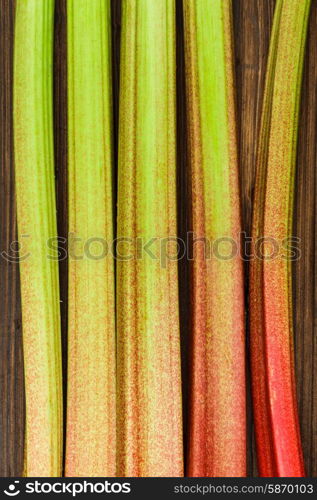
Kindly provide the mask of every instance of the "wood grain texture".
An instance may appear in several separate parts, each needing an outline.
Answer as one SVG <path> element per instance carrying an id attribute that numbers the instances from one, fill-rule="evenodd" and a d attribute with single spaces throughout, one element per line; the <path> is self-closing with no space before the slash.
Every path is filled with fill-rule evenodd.
<path id="1" fill-rule="evenodd" d="M 317 185 L 316 164 L 317 135 L 316 130 L 317 82 L 317 0 L 313 0 L 306 57 L 299 134 L 298 169 L 297 173 L 294 234 L 301 238 L 302 258 L 294 264 L 294 292 L 297 386 L 301 427 L 307 474 L 317 477 L 317 324 L 316 320 L 317 300 L 315 271 L 317 260 L 315 237 L 317 233 L 316 202 Z M 238 120 L 242 201 L 245 232 L 249 234 L 251 221 L 255 168 L 255 156 L 260 118 L 266 64 L 275 0 L 233 0 Z M 21 474 L 23 457 L 24 408 L 22 341 L 18 266 L 0 256 L 0 405 L 0 476 L 17 476 Z M 0 0 L 0 101 L 1 105 L 0 140 L 1 181 L 0 188 L 0 202 L 1 252 L 10 250 L 10 243 L 16 239 L 11 109 L 12 101 L 12 64 L 14 0 Z M 55 109 L 55 150 L 59 236 L 67 236 L 67 143 L 66 18 L 66 0 L 56 0 L 54 89 Z M 185 98 L 183 64 L 183 42 L 182 29 L 177 29 L 178 142 L 179 234 L 186 235 L 187 227 L 186 134 Z M 188 268 L 185 260 L 179 263 L 180 285 L 181 326 L 183 346 L 183 388 L 186 395 L 188 357 L 186 348 L 188 333 Z M 120 33 L 120 0 L 113 0 L 112 10 L 113 24 L 114 111 L 117 118 Z M 67 260 L 60 263 L 62 330 L 64 345 L 64 363 L 66 358 L 67 314 Z M 256 463 L 252 442 L 252 419 L 249 411 L 249 439 L 248 454 L 250 475 L 256 475 Z M 177 19 L 178 27 L 182 17 L 181 0 L 177 0 Z M 184 406 L 186 415 L 186 396 Z"/>
<path id="2" fill-rule="evenodd" d="M 245 233 L 250 234 L 252 211 L 252 205 L 255 177 L 257 142 L 260 123 L 268 53 L 275 4 L 275 0 L 233 0 L 236 64 L 237 103 L 239 120 L 238 128 L 240 148 L 241 190 L 244 226 Z"/>
<path id="3" fill-rule="evenodd" d="M 176 0 L 176 74 L 177 96 L 177 208 L 178 236 L 184 242 L 186 242 L 187 236 L 187 232 L 190 231 L 189 217 L 190 197 L 188 163 L 187 138 L 186 97 L 185 72 L 184 43 L 184 25 L 183 0 Z M 188 386 L 189 382 L 190 352 L 190 288 L 188 285 L 190 278 L 190 262 L 184 257 L 179 259 L 178 266 L 179 292 L 180 324 L 181 350 L 182 376 L 183 412 L 184 469 L 187 470 L 187 464 L 186 460 L 187 454 L 188 416 L 188 409 L 189 393 Z M 180 250 L 181 253 L 185 248 Z"/>
<path id="4" fill-rule="evenodd" d="M 296 193 L 295 206 L 294 236 L 298 237 L 301 254 L 299 259 L 294 264 L 293 283 L 295 342 L 297 393 L 304 455 L 307 475 L 316 477 L 317 473 L 317 383 L 316 379 L 317 359 L 316 300 L 316 246 L 315 242 L 316 232 L 316 192 L 317 116 L 316 112 L 317 102 L 317 48 L 316 44 L 317 30 L 317 1 L 313 0 L 310 18 L 303 80 L 301 110 L 299 126 L 299 139 L 297 159 Z"/>
<path id="5" fill-rule="evenodd" d="M 24 416 L 24 399 L 21 315 L 19 280 L 19 270 L 17 262 L 17 245 L 13 243 L 17 238 L 13 159 L 12 106 L 13 47 L 14 11 L 14 1 L 0 0 L 0 7 L 1 18 L 0 23 L 0 100 L 1 104 L 0 143 L 1 174 L 0 201 L 1 252 L 0 261 L 0 289 L 1 293 L 0 310 L 0 398 L 1 405 L 0 416 L 0 476 L 14 476 L 20 474 L 23 466 Z"/>
<path id="6" fill-rule="evenodd" d="M 114 162 L 114 177 L 113 175 L 114 203 L 115 208 L 114 213 L 115 220 L 116 218 L 116 213 L 117 181 L 118 148 L 118 137 L 119 115 L 119 89 L 120 67 L 120 54 L 121 32 L 121 22 L 122 0 L 111 0 L 112 37 L 112 84 L 113 94 L 112 98 L 113 102 L 113 119 L 114 135 L 113 140 Z"/>
<path id="7" fill-rule="evenodd" d="M 260 123 L 269 45 L 275 4 L 275 0 L 233 0 L 234 33 L 235 39 L 237 104 L 240 163 L 240 177 L 243 223 L 242 228 L 248 238 L 251 234 L 252 206 L 253 194 L 255 183 L 256 156 Z M 250 391 L 250 371 L 247 363 L 248 403 L 247 407 L 248 415 L 248 444 L 247 448 L 248 470 L 248 475 L 253 476 L 257 475 Z M 246 261 L 245 265 L 246 305 L 248 297 L 248 266 Z M 248 314 L 246 310 L 247 328 L 247 344 L 249 331 L 248 326 Z"/>
<path id="8" fill-rule="evenodd" d="M 64 437 L 63 441 L 65 450 L 65 443 L 67 386 L 66 382 L 67 366 L 67 333 L 68 311 L 68 272 L 67 249 L 68 221 L 68 180 L 67 157 L 68 152 L 67 115 L 67 20 L 66 12 L 67 8 L 67 0 L 55 0 L 54 53 L 53 89 L 54 109 L 54 143 L 56 190 L 57 218 L 60 257 L 59 264 L 60 300 L 62 348 L 63 390 L 63 398 L 64 406 L 63 410 L 64 426 Z"/>

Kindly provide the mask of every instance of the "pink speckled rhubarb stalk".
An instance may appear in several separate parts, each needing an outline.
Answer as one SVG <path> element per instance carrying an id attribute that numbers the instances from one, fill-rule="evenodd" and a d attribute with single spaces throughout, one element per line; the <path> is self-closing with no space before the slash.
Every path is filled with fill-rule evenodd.
<path id="1" fill-rule="evenodd" d="M 291 270 L 291 264 L 285 244 L 292 233 L 294 178 L 296 151 L 299 101 L 304 51 L 310 0 L 277 0 L 269 58 L 257 162 L 257 175 L 254 204 L 252 238 L 253 259 L 250 268 L 250 307 L 252 387 L 256 440 L 259 472 L 261 476 L 304 476 L 304 468 L 298 420 L 294 371 Z"/>
<path id="2" fill-rule="evenodd" d="M 54 169 L 53 149 L 52 76 L 54 0 L 24 0 L 16 2 L 14 68 L 14 146 L 18 228 L 20 248 L 20 267 L 26 410 L 24 475 L 30 477 L 45 477 L 62 476 L 62 406 L 61 353 L 58 266 L 56 258 L 49 258 L 48 242 L 57 239 Z"/>
<path id="3" fill-rule="evenodd" d="M 175 10 L 174 0 L 124 0 L 122 19 L 119 154 L 117 296 L 117 361 L 118 371 L 117 376 L 118 476 L 181 476 L 183 472 L 182 417 L 176 247 L 175 243 L 176 227 L 175 62 Z"/>
<path id="4" fill-rule="evenodd" d="M 184 0 L 185 27 L 186 69 L 191 180 L 193 247 L 194 245 L 191 285 L 192 289 L 192 348 L 190 370 L 190 399 L 188 465 L 188 476 L 244 476 L 246 472 L 245 364 L 243 268 L 240 256 L 240 209 L 235 117 L 231 13 L 231 0 Z"/>
<path id="5" fill-rule="evenodd" d="M 112 174 L 112 133 L 110 15 L 110 0 L 68 0 L 68 81 L 69 203 L 69 292 L 68 371 L 66 458 L 66 476 L 114 476 L 116 471 L 115 348 L 115 322 L 114 261 L 112 253 L 113 231 Z"/>

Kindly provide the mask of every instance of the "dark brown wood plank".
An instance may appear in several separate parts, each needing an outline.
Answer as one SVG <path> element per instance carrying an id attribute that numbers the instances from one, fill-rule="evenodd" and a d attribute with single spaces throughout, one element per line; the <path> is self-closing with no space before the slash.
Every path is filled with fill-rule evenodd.
<path id="1" fill-rule="evenodd" d="M 316 307 L 315 291 L 316 287 L 315 270 L 316 257 L 315 253 L 316 201 L 316 184 L 317 180 L 316 169 L 317 137 L 317 49 L 316 41 L 317 37 L 317 1 L 313 0 L 310 19 L 303 80 L 301 109 L 299 127 L 299 141 L 298 145 L 294 227 L 294 235 L 300 239 L 300 257 L 294 264 L 294 283 L 293 287 L 294 303 L 294 321 L 297 392 L 302 439 L 307 475 L 317 476 L 317 405 L 316 401 L 317 393 L 316 370 L 317 366 Z"/>
<path id="2" fill-rule="evenodd" d="M 114 214 L 116 220 L 117 178 L 118 145 L 119 110 L 119 98 L 120 76 L 120 51 L 121 29 L 121 18 L 122 0 L 111 0 L 111 10 L 112 32 L 112 87 L 113 109 L 113 138 L 114 160 Z"/>
<path id="3" fill-rule="evenodd" d="M 253 193 L 255 181 L 255 162 L 263 96 L 267 59 L 275 4 L 275 0 L 233 0 L 236 65 L 237 104 L 238 112 L 238 129 L 240 152 L 241 192 L 244 230 L 250 235 L 251 224 Z"/>
<path id="4" fill-rule="evenodd" d="M 67 146 L 68 142 L 67 127 L 67 0 L 55 0 L 54 45 L 54 91 L 53 95 L 54 101 L 54 144 L 56 187 L 57 220 L 60 256 L 59 263 L 60 303 L 62 344 L 63 382 L 64 416 L 64 447 L 65 445 L 66 413 L 67 382 L 67 332 L 68 310 L 68 272 L 67 249 L 68 223 L 68 199 L 67 156 L 68 150 Z"/>
<path id="5" fill-rule="evenodd" d="M 189 167 L 187 149 L 187 127 L 186 104 L 185 67 L 183 5 L 182 0 L 176 0 L 176 74 L 177 96 L 177 202 L 178 236 L 183 246 L 180 250 L 180 258 L 187 246 L 187 235 L 190 230 L 191 232 L 189 210 L 190 205 L 189 172 Z M 186 255 L 178 261 L 179 291 L 180 325 L 181 349 L 182 374 L 183 416 L 184 456 L 185 472 L 187 467 L 186 459 L 187 453 L 188 417 L 189 388 L 190 348 L 191 303 L 190 302 L 190 264 Z"/>
<path id="6" fill-rule="evenodd" d="M 243 223 L 242 228 L 248 237 L 251 233 L 252 207 L 253 193 L 255 181 L 255 162 L 265 80 L 265 75 L 274 10 L 275 0 L 233 0 L 236 77 L 238 121 L 238 131 L 240 162 L 240 176 Z M 252 413 L 250 391 L 250 373 L 248 364 L 247 368 L 248 390 L 248 474 L 252 476 L 257 474 L 252 424 Z M 246 262 L 246 303 L 248 295 L 248 267 Z"/>
<path id="7" fill-rule="evenodd" d="M 23 368 L 21 317 L 21 309 L 19 287 L 19 276 L 17 245 L 13 242 L 17 241 L 16 214 L 14 196 L 13 141 L 12 124 L 12 98 L 13 52 L 14 6 L 14 1 L 0 0 L 0 99 L 1 105 L 0 138 L 1 183 L 0 192 L 0 217 L 1 239 L 0 274 L 0 291 L 1 295 L 0 308 L 0 448 L 0 476 L 21 476 L 23 464 L 24 415 Z"/>

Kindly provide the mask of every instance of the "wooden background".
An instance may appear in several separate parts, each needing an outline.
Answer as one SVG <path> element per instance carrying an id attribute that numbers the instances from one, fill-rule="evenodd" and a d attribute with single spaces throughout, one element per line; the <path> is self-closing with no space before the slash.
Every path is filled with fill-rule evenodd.
<path id="1" fill-rule="evenodd" d="M 315 268 L 317 262 L 316 237 L 316 197 L 317 179 L 316 170 L 317 62 L 317 0 L 312 0 L 312 5 L 306 54 L 300 119 L 296 187 L 294 234 L 301 238 L 301 259 L 294 264 L 294 297 L 297 389 L 300 419 L 307 474 L 311 476 L 317 476 L 317 325 L 316 319 L 317 303 Z M 232 0 L 234 15 L 234 28 L 241 187 L 244 222 L 244 230 L 249 234 L 250 228 L 255 171 L 255 158 L 270 32 L 272 23 L 275 0 Z M 9 261 L 0 254 L 0 476 L 17 476 L 21 475 L 23 456 L 24 408 L 23 363 L 21 336 L 21 314 L 18 264 Z M 12 80 L 14 13 L 14 0 L 0 0 L 0 97 L 1 107 L 0 140 L 1 179 L 0 190 L 0 213 L 1 251 L 14 255 L 16 235 L 12 133 Z M 58 202 L 58 226 L 60 236 L 67 236 L 67 115 L 66 0 L 56 0 L 54 63 L 56 189 Z M 181 0 L 176 0 L 177 7 L 178 160 L 179 230 L 180 236 L 186 232 L 186 118 L 184 110 L 184 76 L 182 10 Z M 188 270 L 186 262 L 180 262 L 180 299 L 183 348 L 184 412 L 186 417 L 186 347 L 188 339 Z M 114 121 L 117 128 L 120 27 L 121 0 L 112 0 L 113 40 Z M 62 327 L 65 371 L 67 329 L 67 263 L 63 262 L 60 267 Z M 248 475 L 256 475 L 256 467 L 250 401 L 248 396 Z"/>

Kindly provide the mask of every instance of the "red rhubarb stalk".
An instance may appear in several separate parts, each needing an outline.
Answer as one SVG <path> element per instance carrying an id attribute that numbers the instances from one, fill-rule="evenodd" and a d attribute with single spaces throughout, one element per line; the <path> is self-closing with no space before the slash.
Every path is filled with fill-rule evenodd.
<path id="1" fill-rule="evenodd" d="M 269 57 L 257 162 L 257 171 L 252 230 L 253 259 L 250 266 L 250 305 L 252 386 L 255 428 L 259 472 L 261 476 L 304 476 L 304 469 L 297 410 L 294 369 L 291 270 L 291 262 L 286 252 L 275 250 L 283 247 L 292 233 L 293 200 L 299 101 L 301 79 L 310 0 L 279 0 L 277 3 Z"/>

